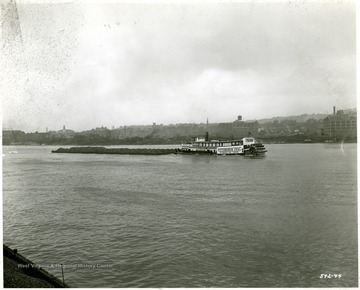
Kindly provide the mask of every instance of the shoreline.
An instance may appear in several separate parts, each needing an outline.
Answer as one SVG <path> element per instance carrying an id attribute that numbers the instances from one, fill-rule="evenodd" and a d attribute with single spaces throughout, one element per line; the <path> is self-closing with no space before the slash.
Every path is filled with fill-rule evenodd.
<path id="1" fill-rule="evenodd" d="M 62 143 L 24 143 L 18 142 L 20 143 L 3 144 L 2 147 L 13 146 L 67 146 L 90 147 L 94 147 L 113 146 L 159 146 L 164 145 L 169 146 L 180 146 L 182 142 L 178 143 L 145 143 L 147 142 L 141 143 L 111 143 L 113 142 L 105 143 L 86 144 L 68 143 L 70 144 Z M 297 141 L 292 141 L 271 139 L 267 140 L 258 138 L 259 142 L 263 144 L 339 144 L 343 143 L 350 144 L 357 144 L 357 141 L 341 140 L 336 140 L 331 141 L 325 140 L 312 140 L 311 142 Z"/>
<path id="2" fill-rule="evenodd" d="M 4 288 L 72 288 L 61 280 L 40 267 L 34 267 L 36 264 L 31 261 L 17 252 L 17 249 L 12 249 L 7 246 L 3 243 L 3 271 L 4 279 L 3 283 Z"/>

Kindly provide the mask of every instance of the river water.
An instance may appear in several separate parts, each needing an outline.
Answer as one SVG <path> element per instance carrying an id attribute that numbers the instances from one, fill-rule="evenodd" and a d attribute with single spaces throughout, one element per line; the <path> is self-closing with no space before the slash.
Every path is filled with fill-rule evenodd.
<path id="1" fill-rule="evenodd" d="M 200 156 L 178 155 L 152 156 L 52 154 L 50 146 L 3 146 L 3 238 L 5 243 L 61 279 L 61 269 L 57 264 L 64 264 L 65 281 L 73 287 L 304 287 L 358 287 L 356 144 L 274 144 L 266 145 L 268 152 L 265 158 L 255 158 L 240 156 Z M 338 278 L 320 278 L 321 274 L 338 274 Z"/>

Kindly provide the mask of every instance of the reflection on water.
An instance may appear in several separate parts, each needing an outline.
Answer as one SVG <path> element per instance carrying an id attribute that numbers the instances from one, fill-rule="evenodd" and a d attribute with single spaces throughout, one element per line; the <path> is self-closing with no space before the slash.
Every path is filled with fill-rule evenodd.
<path id="1" fill-rule="evenodd" d="M 357 287 L 356 144 L 295 144 L 290 145 L 267 145 L 268 152 L 265 158 L 248 158 L 240 156 L 197 156 L 181 155 L 147 156 L 59 154 L 49 153 L 56 148 L 45 146 L 3 147 L 4 225 L 4 242 L 39 264 L 60 263 L 71 265 L 95 265 L 91 267 L 82 266 L 65 268 L 65 280 L 74 287 Z M 342 274 L 341 279 L 321 279 L 320 274 Z M 50 272 L 61 278 L 60 268 L 49 268 Z M 97 267 L 96 265 L 111 265 L 111 267 Z M 15 150 L 19 154 L 8 154 Z"/>

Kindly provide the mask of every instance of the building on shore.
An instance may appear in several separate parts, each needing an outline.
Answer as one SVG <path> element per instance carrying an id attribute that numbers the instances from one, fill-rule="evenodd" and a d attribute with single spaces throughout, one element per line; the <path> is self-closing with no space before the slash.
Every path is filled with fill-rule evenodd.
<path id="1" fill-rule="evenodd" d="M 357 137 L 357 121 L 356 112 L 346 112 L 342 110 L 336 111 L 335 105 L 333 108 L 333 114 L 326 117 L 323 121 L 324 128 L 322 133 L 323 135 L 333 139 L 336 138 L 338 139 L 355 138 Z"/>
<path id="2" fill-rule="evenodd" d="M 65 125 L 63 125 L 63 129 L 56 131 L 51 131 L 46 133 L 49 133 L 49 137 L 60 138 L 64 138 L 69 139 L 74 138 L 75 134 L 75 131 L 68 129 L 66 129 Z"/>
<path id="3" fill-rule="evenodd" d="M 238 116 L 238 117 L 235 121 L 226 123 L 221 123 L 210 125 L 209 130 L 210 136 L 219 138 L 240 139 L 243 137 L 249 136 L 258 137 L 259 122 L 255 121 L 243 121 L 242 116 Z"/>

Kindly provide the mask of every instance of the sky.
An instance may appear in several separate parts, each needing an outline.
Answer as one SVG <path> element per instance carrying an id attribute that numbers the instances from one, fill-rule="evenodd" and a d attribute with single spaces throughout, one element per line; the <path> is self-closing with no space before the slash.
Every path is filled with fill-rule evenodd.
<path id="1" fill-rule="evenodd" d="M 17 1 L 17 6 L 2 4 L 2 43 L 3 53 L 1 74 L 6 77 L 1 88 L 3 128 L 29 132 L 61 129 L 65 125 L 67 129 L 79 131 L 105 126 L 109 128 L 130 125 L 193 123 L 233 122 L 239 114 L 246 120 L 315 113 L 332 113 L 332 108 L 345 109 L 356 107 L 356 22 L 354 1 L 311 1 L 189 2 L 174 2 L 154 1 L 133 3 L 117 1 L 105 4 L 98 1 L 65 1 L 56 3 Z"/>

